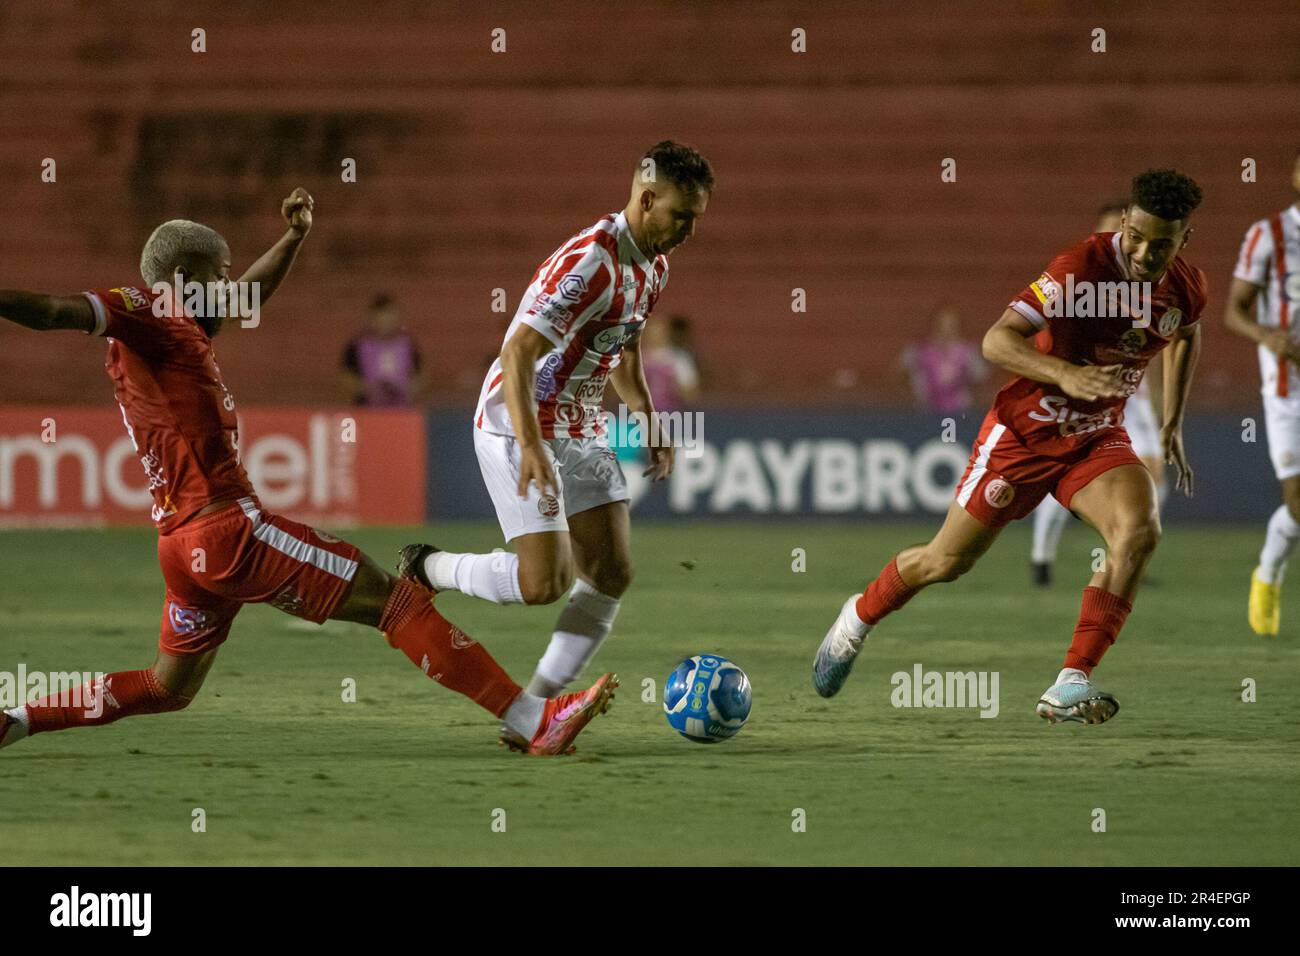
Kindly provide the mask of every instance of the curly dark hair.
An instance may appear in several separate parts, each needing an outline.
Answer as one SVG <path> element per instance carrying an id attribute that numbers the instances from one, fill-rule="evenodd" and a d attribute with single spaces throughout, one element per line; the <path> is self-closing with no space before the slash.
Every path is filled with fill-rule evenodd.
<path id="1" fill-rule="evenodd" d="M 685 192 L 703 191 L 711 193 L 714 186 L 713 171 L 708 161 L 695 148 L 670 140 L 664 140 L 654 145 L 643 155 L 642 160 L 649 159 L 653 161 L 656 174 L 661 174 Z"/>
<path id="2" fill-rule="evenodd" d="M 1132 181 L 1131 202 L 1150 214 L 1170 222 L 1186 219 L 1201 202 L 1202 190 L 1191 178 L 1172 169 L 1151 169 L 1137 176 Z"/>

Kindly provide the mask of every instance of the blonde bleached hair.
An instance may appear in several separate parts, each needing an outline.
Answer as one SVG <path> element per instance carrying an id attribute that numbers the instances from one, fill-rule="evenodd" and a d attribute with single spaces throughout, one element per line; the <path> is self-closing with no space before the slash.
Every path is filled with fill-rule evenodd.
<path id="1" fill-rule="evenodd" d="M 154 230 L 145 244 L 141 256 L 140 271 L 145 283 L 151 287 L 158 283 L 170 283 L 177 268 L 189 268 L 193 263 L 207 260 L 220 262 L 228 246 L 219 233 L 207 226 L 189 220 L 177 219 L 163 223 Z"/>

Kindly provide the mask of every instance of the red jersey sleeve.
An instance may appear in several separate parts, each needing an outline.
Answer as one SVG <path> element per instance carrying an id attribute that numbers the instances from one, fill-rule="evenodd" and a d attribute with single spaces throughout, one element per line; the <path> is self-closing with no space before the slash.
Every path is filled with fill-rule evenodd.
<path id="1" fill-rule="evenodd" d="M 173 321 L 155 313 L 154 304 L 157 297 L 154 293 L 130 286 L 84 292 L 92 307 L 95 317 L 95 326 L 91 334 L 114 339 L 143 356 L 159 355 L 166 351 L 173 333 Z"/>
<path id="2" fill-rule="evenodd" d="M 1066 277 L 1071 274 L 1081 278 L 1086 259 L 1086 242 L 1057 255 L 1037 278 L 1011 300 L 1008 307 L 1014 310 L 1028 320 L 1040 331 L 1049 328 L 1049 311 L 1059 311 L 1066 284 Z"/>

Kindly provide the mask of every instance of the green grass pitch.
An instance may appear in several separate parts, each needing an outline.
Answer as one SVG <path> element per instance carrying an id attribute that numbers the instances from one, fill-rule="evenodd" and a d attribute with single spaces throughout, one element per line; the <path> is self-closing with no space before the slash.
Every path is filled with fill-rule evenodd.
<path id="1" fill-rule="evenodd" d="M 928 535 L 930 526 L 731 523 L 633 526 L 637 577 L 597 666 L 619 672 L 624 685 L 610 714 L 594 722 L 571 759 L 531 760 L 498 749 L 491 717 L 423 677 L 375 632 L 341 623 L 315 629 L 264 606 L 244 609 L 200 696 L 187 711 L 33 738 L 0 753 L 0 845 L 7 866 L 46 864 L 972 864 L 1295 865 L 1300 859 L 1294 796 L 1300 784 L 1300 731 L 1293 694 L 1300 684 L 1300 597 L 1292 596 L 1280 641 L 1259 640 L 1245 627 L 1245 588 L 1264 529 L 1169 528 L 1130 621 L 1097 676 L 1123 703 L 1117 719 L 1104 726 L 1044 725 L 1032 708 L 1060 667 L 1097 540 L 1085 527 L 1068 529 L 1055 588 L 1042 592 L 1028 587 L 1028 527 L 1013 527 L 966 579 L 928 591 L 878 629 L 841 696 L 823 702 L 809 684 L 811 655 L 845 596 L 865 583 L 898 548 Z M 108 671 L 146 666 L 154 655 L 162 591 L 149 530 L 105 532 L 31 531 L 0 533 L 0 670 Z M 662 681 L 679 658 L 707 650 L 731 657 L 748 671 L 755 691 L 751 722 L 736 739 L 714 746 L 693 745 L 668 729 L 660 703 Z M 559 608 L 498 607 L 451 593 L 438 600 L 442 612 L 485 643 L 518 680 L 528 678 Z M 928 670 L 999 672 L 1000 713 L 982 720 L 976 710 L 894 708 L 890 676 L 919 662 Z M 349 537 L 385 564 L 407 540 L 431 539 L 451 549 L 489 549 L 500 543 L 495 527 L 478 524 L 425 529 L 362 529 Z M 358 702 L 343 702 L 344 679 L 355 679 Z M 193 809 L 205 810 L 206 832 L 192 832 Z M 795 548 L 806 551 L 806 572 L 791 570 Z M 1256 682 L 1257 701 L 1241 700 L 1246 677 Z M 1094 832 L 1095 808 L 1105 810 L 1105 832 Z M 655 702 L 642 700 L 646 678 L 654 681 Z"/>

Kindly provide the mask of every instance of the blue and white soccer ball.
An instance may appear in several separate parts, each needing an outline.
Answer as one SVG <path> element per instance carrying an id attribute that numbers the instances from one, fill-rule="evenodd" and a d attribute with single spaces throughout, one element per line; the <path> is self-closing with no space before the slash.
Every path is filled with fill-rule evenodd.
<path id="1" fill-rule="evenodd" d="M 696 655 L 682 661 L 669 675 L 664 688 L 664 709 L 669 724 L 686 738 L 699 743 L 715 743 L 733 736 L 743 728 L 750 714 L 752 699 L 750 682 L 743 670 L 725 658 L 715 655 Z"/>

